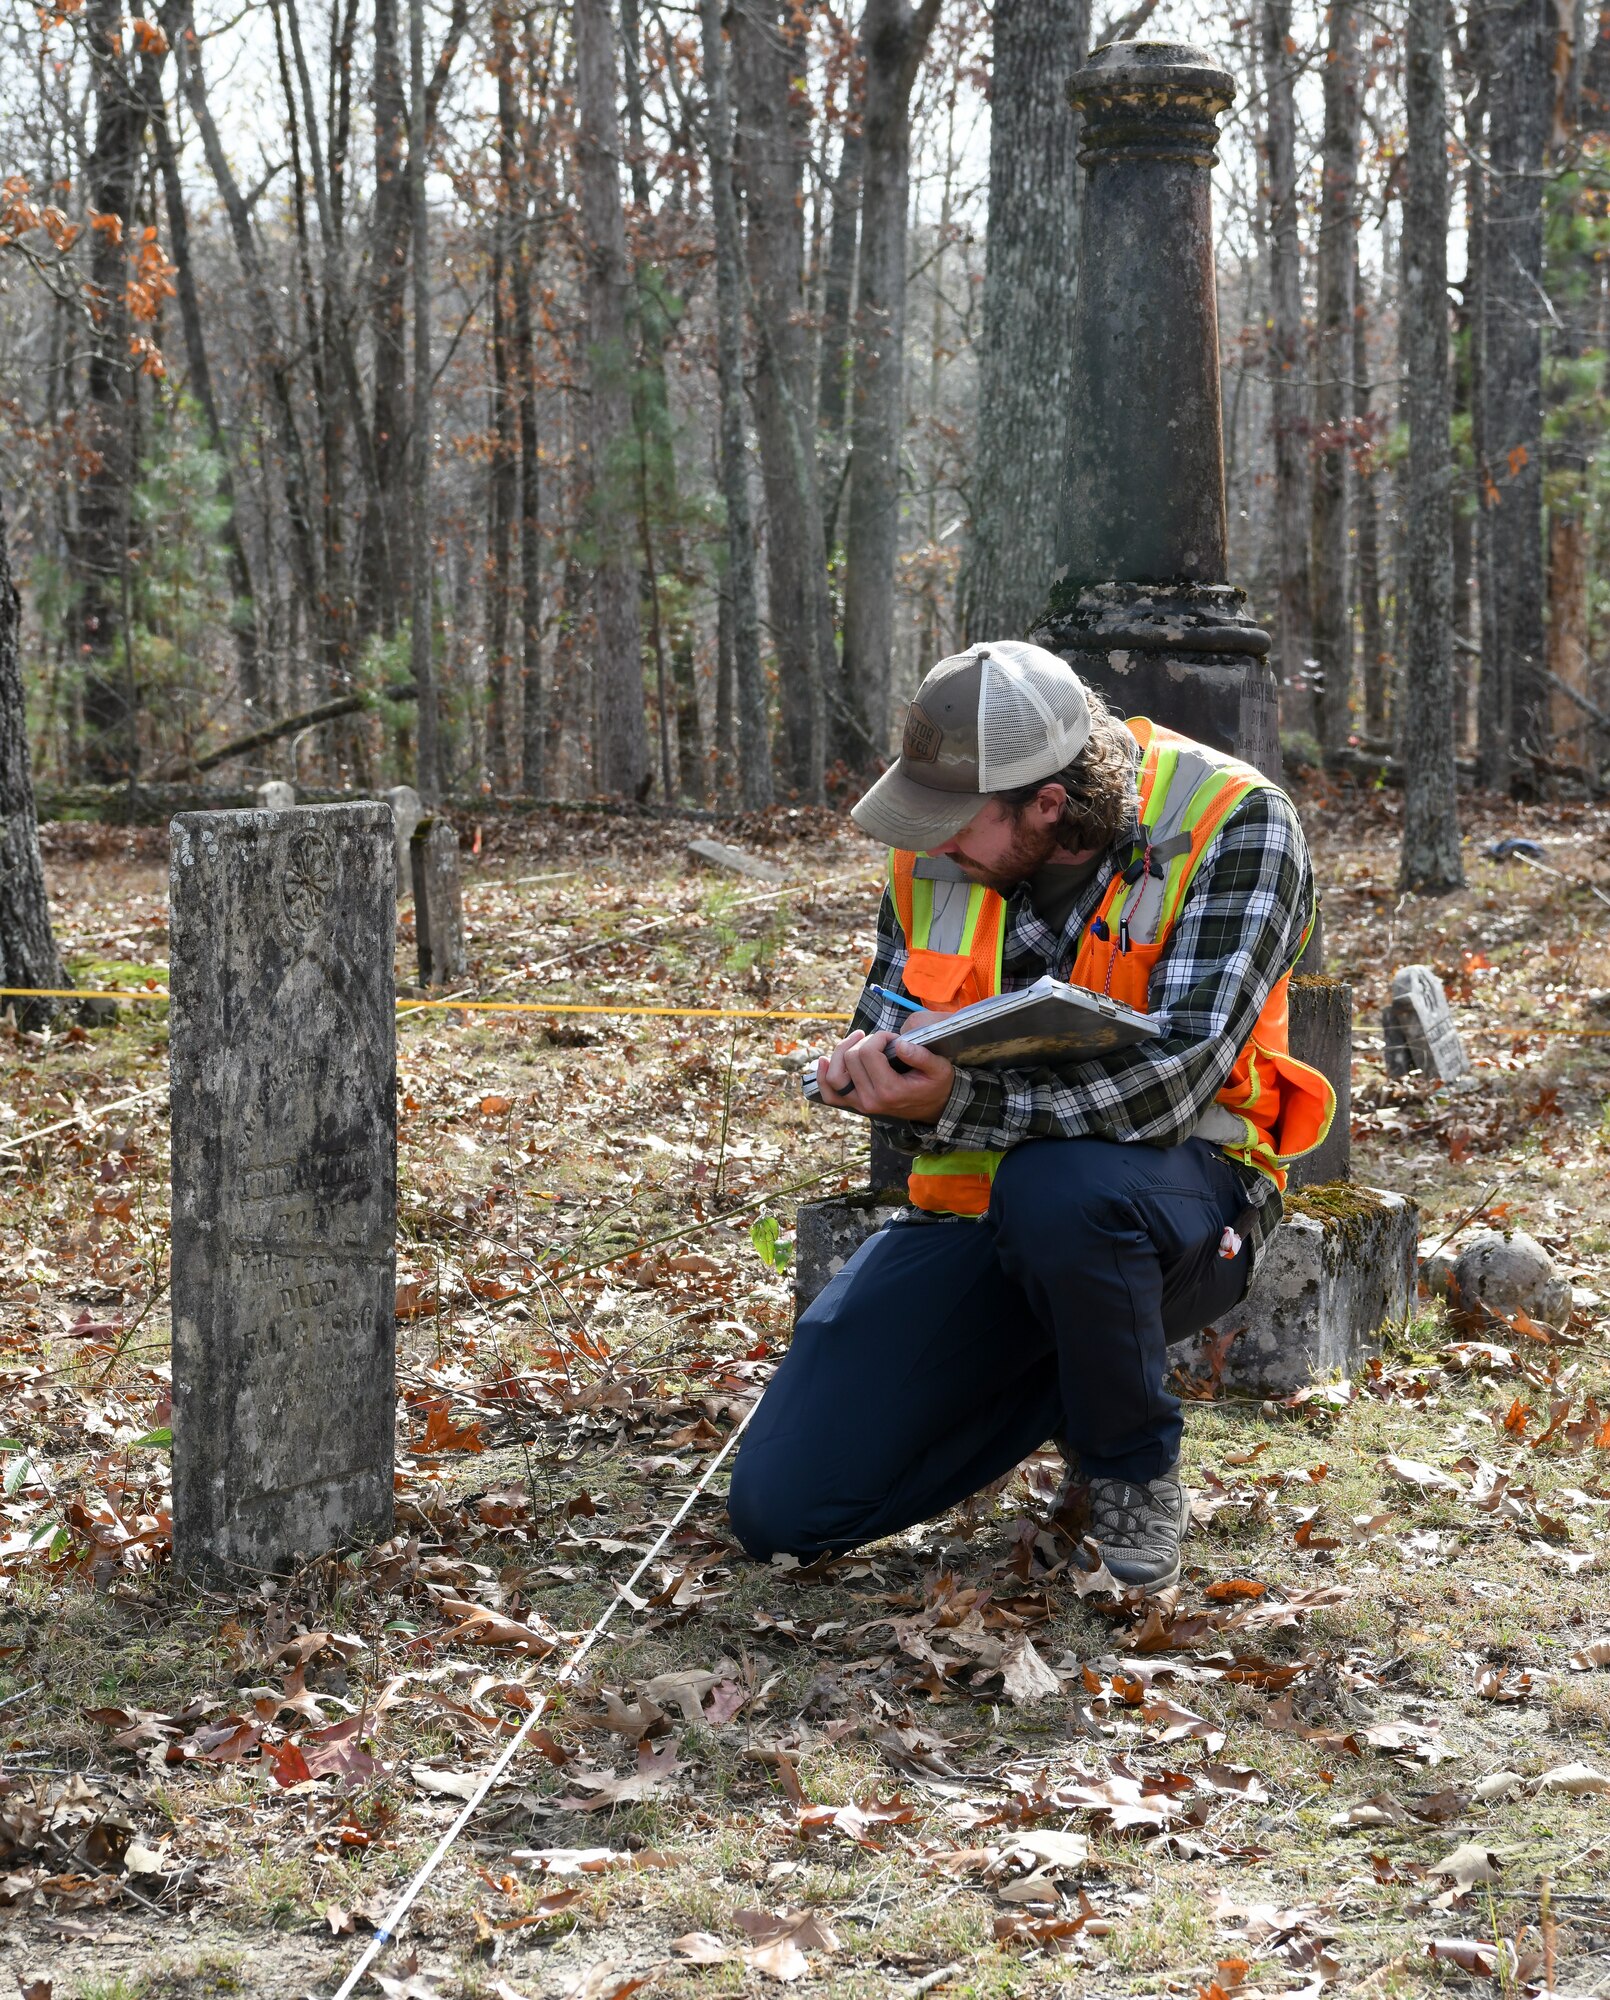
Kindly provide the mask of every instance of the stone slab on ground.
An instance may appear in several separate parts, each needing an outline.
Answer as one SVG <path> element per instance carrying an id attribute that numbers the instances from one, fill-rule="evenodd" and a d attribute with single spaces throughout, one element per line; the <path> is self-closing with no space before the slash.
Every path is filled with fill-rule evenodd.
<path id="1" fill-rule="evenodd" d="M 1415 1298 L 1418 1218 L 1415 1206 L 1403 1197 L 1343 1182 L 1288 1196 L 1287 1214 L 1265 1249 L 1246 1299 L 1198 1339 L 1177 1343 L 1169 1352 L 1170 1363 L 1195 1376 L 1208 1372 L 1209 1342 L 1231 1335 L 1219 1380 L 1225 1388 L 1259 1397 L 1281 1396 L 1336 1374 L 1354 1374 L 1380 1347 L 1381 1329 L 1406 1319 Z M 874 1232 L 900 1212 L 899 1204 L 863 1192 L 799 1206 L 796 1225 L 795 1274 L 796 1317 L 806 1309 Z"/>
<path id="2" fill-rule="evenodd" d="M 1224 1389 L 1247 1395 L 1278 1398 L 1336 1375 L 1354 1375 L 1380 1350 L 1382 1329 L 1407 1320 L 1417 1292 L 1418 1212 L 1413 1202 L 1399 1195 L 1338 1181 L 1287 1196 L 1286 1215 L 1267 1244 L 1245 1300 L 1197 1338 L 1169 1348 L 1170 1362 L 1192 1377 L 1215 1374 Z M 1212 1356 L 1229 1335 L 1220 1371 Z"/>
<path id="3" fill-rule="evenodd" d="M 421 819 L 411 840 L 411 868 L 420 985 L 450 984 L 463 976 L 467 963 L 463 928 L 458 836 L 450 822 L 441 816 Z"/>
<path id="4" fill-rule="evenodd" d="M 1315 1152 L 1293 1163 L 1288 1182 L 1292 1189 L 1347 1178 L 1350 1171 L 1352 1020 L 1352 991 L 1347 983 L 1329 977 L 1298 972 L 1289 982 L 1288 1046 L 1292 1056 L 1320 1071 L 1330 1082 L 1337 1095 L 1336 1111 L 1328 1138 Z"/>
<path id="5" fill-rule="evenodd" d="M 393 812 L 395 847 L 395 891 L 398 902 L 412 894 L 411 847 L 412 837 L 425 811 L 420 794 L 411 786 L 399 785 L 389 789 L 384 795 Z"/>
<path id="6" fill-rule="evenodd" d="M 1404 1076 L 1417 1070 L 1445 1083 L 1469 1074 L 1470 1065 L 1462 1045 L 1442 983 L 1430 966 L 1409 964 L 1395 973 L 1387 1005 L 1382 1016 L 1385 1067 L 1391 1076 Z"/>
<path id="7" fill-rule="evenodd" d="M 776 865 L 719 842 L 699 838 L 687 844 L 687 854 L 702 864 L 772 884 L 781 884 L 786 878 L 786 872 Z"/>
<path id="8" fill-rule="evenodd" d="M 176 1560 L 192 1568 L 270 1570 L 392 1528 L 396 1161 L 395 1157 L 394 864 L 391 812 L 380 801 L 273 813 L 247 810 L 181 814 L 171 824 L 171 1025 L 174 1524 Z"/>

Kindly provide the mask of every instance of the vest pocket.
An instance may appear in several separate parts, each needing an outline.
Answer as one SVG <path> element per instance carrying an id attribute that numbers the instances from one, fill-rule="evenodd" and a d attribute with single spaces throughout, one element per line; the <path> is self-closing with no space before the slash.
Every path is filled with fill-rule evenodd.
<path id="1" fill-rule="evenodd" d="M 983 998 L 975 966 L 968 956 L 911 948 L 901 972 L 907 991 L 933 1011 L 951 1011 Z"/>

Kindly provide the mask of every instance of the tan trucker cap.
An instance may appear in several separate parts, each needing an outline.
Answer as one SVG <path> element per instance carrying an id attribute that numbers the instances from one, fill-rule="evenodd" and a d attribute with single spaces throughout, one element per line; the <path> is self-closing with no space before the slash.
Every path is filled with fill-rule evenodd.
<path id="1" fill-rule="evenodd" d="M 856 825 L 893 849 L 925 851 L 953 837 L 973 818 L 988 796 L 1051 778 L 1075 759 L 1089 738 L 1092 723 L 1083 685 L 1069 665 L 1047 650 L 1024 641 L 1005 640 L 978 644 L 933 666 L 907 710 L 900 756 L 851 810 Z"/>

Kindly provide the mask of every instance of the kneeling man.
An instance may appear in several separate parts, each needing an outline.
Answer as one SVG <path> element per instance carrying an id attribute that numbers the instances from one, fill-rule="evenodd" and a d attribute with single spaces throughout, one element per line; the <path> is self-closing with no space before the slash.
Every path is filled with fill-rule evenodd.
<path id="1" fill-rule="evenodd" d="M 1002 640 L 939 662 L 908 711 L 900 758 L 852 811 L 859 826 L 892 849 L 873 965 L 850 1032 L 817 1067 L 822 1101 L 872 1118 L 912 1159 L 909 1209 L 870 1239 L 806 1312 L 738 1454 L 728 1508 L 750 1554 L 813 1557 L 896 1532 L 961 1502 L 1053 1437 L 1088 1484 L 1092 1538 L 1115 1577 L 1154 1591 L 1177 1579 L 1188 1504 L 1178 1476 L 1182 1407 L 1165 1385 L 1165 1349 L 1235 1306 L 1279 1213 L 1287 1162 L 1323 1141 L 1335 1103 L 1327 1082 L 1287 1053 L 1287 980 L 1314 920 L 1314 875 L 1292 803 L 1252 767 L 1141 719 L 1122 724 L 1058 657 L 1027 643 Z M 940 1012 L 1025 986 L 1047 973 L 1153 1014 L 1163 1035 L 1118 1052 L 1063 1066 L 970 1070 L 900 1039 L 914 1017 L 873 991 L 881 985 Z"/>

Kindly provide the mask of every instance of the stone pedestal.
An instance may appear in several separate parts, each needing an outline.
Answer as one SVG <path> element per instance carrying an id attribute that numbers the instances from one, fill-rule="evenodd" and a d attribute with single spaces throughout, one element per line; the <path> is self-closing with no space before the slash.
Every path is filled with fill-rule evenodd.
<path id="1" fill-rule="evenodd" d="M 448 984 L 462 977 L 466 966 L 457 833 L 446 818 L 432 817 L 420 820 L 411 839 L 411 869 L 420 985 Z"/>
<path id="2" fill-rule="evenodd" d="M 171 823 L 172 1306 L 175 1558 L 187 1567 L 271 1569 L 391 1528 L 394 1407 L 395 1086 L 393 844 L 389 809 L 372 804 L 183 814 Z"/>
<path id="3" fill-rule="evenodd" d="M 1288 1195 L 1286 1215 L 1266 1246 L 1245 1300 L 1197 1339 L 1170 1348 L 1169 1361 L 1189 1376 L 1207 1376 L 1232 1393 L 1276 1398 L 1337 1375 L 1355 1376 L 1380 1349 L 1382 1330 L 1404 1323 L 1413 1308 L 1417 1286 L 1418 1210 L 1405 1197 L 1363 1188 L 1345 1180 Z M 1218 1354 L 1224 1335 L 1230 1335 L 1228 1347 Z"/>

